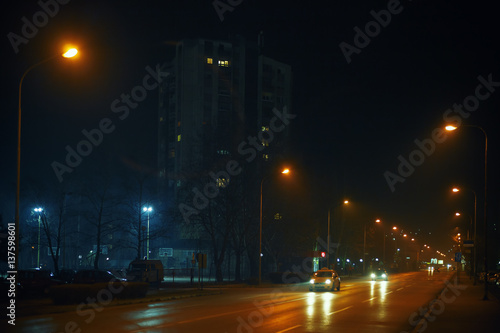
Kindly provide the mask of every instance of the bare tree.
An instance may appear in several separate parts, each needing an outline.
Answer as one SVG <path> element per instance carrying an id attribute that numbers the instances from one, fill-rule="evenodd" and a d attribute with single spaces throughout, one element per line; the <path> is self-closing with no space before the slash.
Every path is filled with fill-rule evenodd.
<path id="1" fill-rule="evenodd" d="M 118 220 L 117 209 L 119 204 L 118 195 L 113 192 L 112 181 L 109 177 L 98 177 L 101 179 L 94 179 L 93 183 L 88 182 L 82 194 L 87 204 L 87 208 L 84 213 L 85 218 L 94 229 L 90 231 L 91 239 L 95 240 L 96 248 L 93 258 L 93 265 L 95 269 L 99 269 L 99 261 L 104 246 L 110 243 L 105 241 L 116 231 L 119 229 L 117 225 Z"/>

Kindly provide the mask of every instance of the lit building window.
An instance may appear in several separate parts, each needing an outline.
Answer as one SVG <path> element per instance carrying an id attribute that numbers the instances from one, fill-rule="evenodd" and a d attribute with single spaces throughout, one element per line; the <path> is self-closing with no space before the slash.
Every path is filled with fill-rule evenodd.
<path id="1" fill-rule="evenodd" d="M 269 146 L 269 142 L 266 140 L 262 140 L 262 143 L 261 141 L 262 146 L 267 147 Z"/>
<path id="2" fill-rule="evenodd" d="M 268 161 L 269 159 L 269 155 L 267 154 L 263 154 L 263 156 L 262 156 L 265 161 Z"/>
<path id="3" fill-rule="evenodd" d="M 207 64 L 213 64 L 213 59 L 211 58 L 207 58 Z"/>
<path id="4" fill-rule="evenodd" d="M 282 219 L 282 215 L 280 213 L 276 213 L 274 216 L 274 219 L 277 220 L 281 220 Z"/>
<path id="5" fill-rule="evenodd" d="M 229 67 L 229 61 L 227 60 L 219 60 L 218 63 L 219 66 L 224 67 Z"/>
<path id="6" fill-rule="evenodd" d="M 262 127 L 261 131 L 263 132 L 267 131 L 265 132 L 269 131 L 269 127 L 265 126 L 262 126 Z"/>
<path id="7" fill-rule="evenodd" d="M 180 142 L 181 140 L 181 135 L 180 133 L 177 137 L 177 141 Z"/>
<path id="8" fill-rule="evenodd" d="M 224 178 L 218 178 L 216 182 L 217 186 L 220 187 L 224 188 L 229 184 L 229 180 Z"/>

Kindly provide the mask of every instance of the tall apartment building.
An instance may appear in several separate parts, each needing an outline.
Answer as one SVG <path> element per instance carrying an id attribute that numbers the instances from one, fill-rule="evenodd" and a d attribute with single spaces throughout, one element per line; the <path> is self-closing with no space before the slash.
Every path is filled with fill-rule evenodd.
<path id="1" fill-rule="evenodd" d="M 174 60 L 164 65 L 163 70 L 170 73 L 160 87 L 158 140 L 158 163 L 162 192 L 175 195 L 177 187 L 182 186 L 183 182 L 198 176 L 200 171 L 209 169 L 214 159 L 228 155 L 237 154 L 237 146 L 249 135 L 257 136 L 258 131 L 268 131 L 274 107 L 281 111 L 285 107 L 291 111 L 291 98 L 292 76 L 290 66 L 262 55 L 259 43 L 248 43 L 240 36 L 227 41 L 202 39 L 186 39 L 177 43 Z M 262 151 L 260 158 L 269 161 L 271 153 L 283 148 L 284 143 L 282 139 L 273 141 L 271 148 Z M 262 142 L 265 147 L 270 143 Z"/>

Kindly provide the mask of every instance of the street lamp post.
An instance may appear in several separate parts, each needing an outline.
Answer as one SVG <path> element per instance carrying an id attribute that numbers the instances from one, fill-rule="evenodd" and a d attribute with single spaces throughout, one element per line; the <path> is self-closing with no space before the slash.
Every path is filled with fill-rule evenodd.
<path id="1" fill-rule="evenodd" d="M 261 180 L 260 187 L 260 200 L 259 229 L 259 269 L 258 284 L 261 285 L 262 269 L 262 230 L 263 208 L 263 185 L 265 177 L 263 176 Z M 285 169 L 281 171 L 281 173 L 286 175 L 290 173 L 290 169 L 286 168 Z"/>
<path id="2" fill-rule="evenodd" d="M 472 189 L 468 189 L 473 193 L 474 197 L 474 226 L 473 247 L 473 266 L 471 271 L 473 271 L 474 281 L 473 279 L 473 284 L 476 285 L 477 281 L 477 236 L 476 238 L 477 232 L 477 197 L 476 192 Z M 456 193 L 460 191 L 460 189 L 456 187 L 452 189 L 452 192 Z"/>
<path id="3" fill-rule="evenodd" d="M 329 267 L 330 249 L 330 227 L 331 215 L 331 211 L 329 208 L 328 213 L 328 218 L 327 237 L 327 263 L 326 267 Z M 345 205 L 349 204 L 349 202 L 348 200 L 344 200 L 343 203 Z"/>
<path id="4" fill-rule="evenodd" d="M 17 163 L 16 188 L 15 212 L 16 246 L 16 260 L 15 265 L 16 269 L 19 268 L 19 247 L 20 249 L 19 238 L 20 231 L 19 224 L 20 193 L 21 152 L 21 124 L 22 114 L 21 110 L 22 92 L 22 84 L 27 74 L 33 69 L 51 60 L 55 59 L 60 55 L 55 55 L 39 62 L 33 65 L 26 69 L 22 76 L 19 84 L 18 103 L 18 125 L 17 148 Z M 62 54 L 63 57 L 68 58 L 74 57 L 78 52 L 76 49 L 73 48 Z"/>
<path id="5" fill-rule="evenodd" d="M 364 226 L 364 230 L 363 247 L 363 257 L 362 255 L 363 261 L 363 276 L 365 273 L 365 266 L 366 244 L 366 231 L 367 223 L 365 223 Z M 381 221 L 380 219 L 376 219 L 375 221 L 376 223 L 380 223 Z"/>
<path id="6" fill-rule="evenodd" d="M 148 219 L 147 220 L 147 244 L 146 255 L 146 259 L 149 260 L 149 238 L 150 238 L 149 234 L 150 216 L 150 212 L 152 211 L 152 207 L 150 206 L 146 207 L 143 207 L 143 211 L 146 212 L 147 212 Z"/>
<path id="7" fill-rule="evenodd" d="M 37 213 L 38 213 L 38 237 L 37 256 L 37 268 L 40 268 L 40 240 L 41 222 L 41 214 L 43 210 L 43 208 L 40 208 L 38 207 L 33 210 Z"/>
<path id="8" fill-rule="evenodd" d="M 328 210 L 328 219 L 327 236 L 327 263 L 326 267 L 329 268 L 330 249 L 330 210 Z"/>
<path id="9" fill-rule="evenodd" d="M 484 162 L 484 216 L 483 225 L 484 231 L 483 229 L 484 237 L 484 270 L 487 275 L 488 270 L 487 259 L 487 237 L 488 233 L 487 222 L 487 151 L 488 143 L 487 134 L 483 128 L 479 126 L 466 124 L 461 126 L 469 127 L 473 127 L 479 129 L 484 135 L 485 139 Z M 482 300 L 488 300 L 488 285 L 485 280 L 484 295 Z M 452 131 L 457 129 L 456 126 L 448 125 L 445 130 Z"/>

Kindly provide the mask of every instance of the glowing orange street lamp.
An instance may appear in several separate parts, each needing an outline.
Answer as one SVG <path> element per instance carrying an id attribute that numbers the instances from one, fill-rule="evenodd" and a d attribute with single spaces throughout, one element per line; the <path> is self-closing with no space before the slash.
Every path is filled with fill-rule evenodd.
<path id="1" fill-rule="evenodd" d="M 66 52 L 61 55 L 66 58 L 71 58 L 77 55 L 78 51 L 76 48 L 72 48 L 66 51 Z"/>

